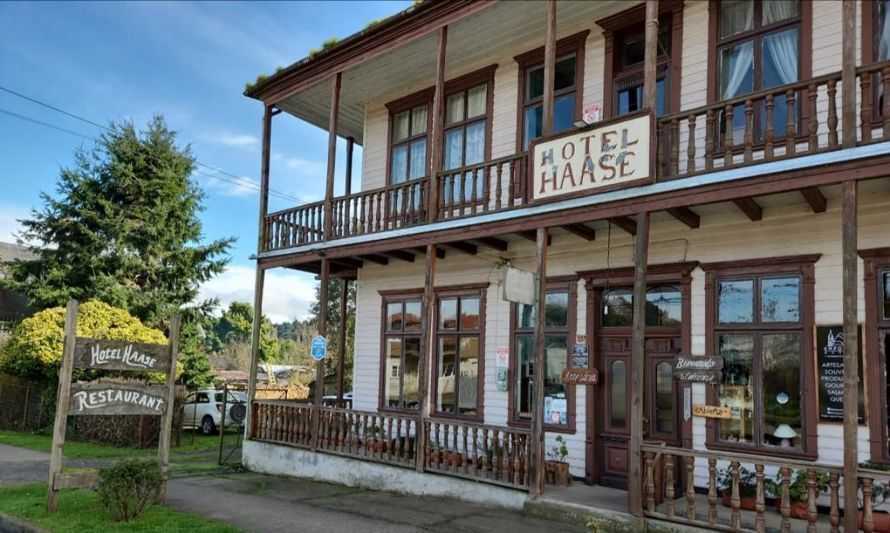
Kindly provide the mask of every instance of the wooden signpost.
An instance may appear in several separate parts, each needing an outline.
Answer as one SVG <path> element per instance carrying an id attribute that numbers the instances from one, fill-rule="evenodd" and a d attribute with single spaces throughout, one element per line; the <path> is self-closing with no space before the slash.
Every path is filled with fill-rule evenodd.
<path id="1" fill-rule="evenodd" d="M 154 415 L 162 417 L 158 449 L 158 457 L 164 480 L 158 495 L 158 502 L 164 502 L 169 471 L 169 457 L 175 390 L 175 376 L 179 337 L 180 316 L 172 317 L 169 344 L 151 344 L 114 340 L 106 340 L 76 337 L 78 302 L 71 299 L 67 304 L 63 355 L 59 378 L 57 401 L 48 483 L 47 510 L 52 513 L 56 510 L 59 490 L 94 485 L 97 479 L 97 471 L 62 472 L 62 455 L 68 415 Z M 165 386 L 100 383 L 70 383 L 73 368 L 152 372 L 165 372 L 167 377 Z"/>

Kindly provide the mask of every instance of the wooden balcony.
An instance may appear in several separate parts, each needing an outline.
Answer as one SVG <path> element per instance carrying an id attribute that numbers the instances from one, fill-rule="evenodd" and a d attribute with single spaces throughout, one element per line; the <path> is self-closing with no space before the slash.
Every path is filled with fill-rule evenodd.
<path id="1" fill-rule="evenodd" d="M 728 100 L 670 114 L 657 119 L 653 135 L 656 148 L 656 180 L 660 182 L 698 176 L 718 171 L 791 159 L 839 149 L 841 71 Z M 422 178 L 399 184 L 334 198 L 328 211 L 324 202 L 316 202 L 268 214 L 264 217 L 262 252 L 290 249 L 316 243 L 391 231 L 448 219 L 461 219 L 528 206 L 531 202 L 529 191 L 529 156 L 527 152 L 520 153 L 437 174 L 434 180 Z M 890 140 L 890 100 L 880 96 L 890 91 L 890 61 L 886 61 L 857 68 L 857 145 Z M 429 203 L 431 182 L 437 192 L 438 204 L 432 210 Z M 330 212 L 330 228 L 326 230 L 325 212 Z"/>

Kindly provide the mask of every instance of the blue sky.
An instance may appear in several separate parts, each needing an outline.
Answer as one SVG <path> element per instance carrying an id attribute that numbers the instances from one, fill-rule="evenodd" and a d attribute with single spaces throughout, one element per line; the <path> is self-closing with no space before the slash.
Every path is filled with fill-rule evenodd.
<path id="1" fill-rule="evenodd" d="M 34 3 L 0 2 L 0 85 L 100 123 L 130 119 L 139 127 L 155 113 L 162 113 L 183 143 L 190 143 L 199 161 L 256 183 L 260 164 L 261 104 L 242 95 L 244 84 L 261 72 L 272 73 L 277 66 L 294 63 L 331 36 L 343 37 L 361 29 L 368 21 L 388 16 L 410 5 L 410 1 L 332 2 L 232 2 L 210 3 L 158 2 Z M 11 241 L 21 219 L 39 204 L 40 191 L 53 193 L 60 168 L 71 165 L 75 148 L 93 146 L 90 140 L 12 117 L 2 111 L 16 113 L 94 138 L 100 129 L 0 91 L 0 241 Z M 202 288 L 205 295 L 219 297 L 222 302 L 253 299 L 253 264 L 248 257 L 256 251 L 257 189 L 196 174 L 195 178 L 207 194 L 202 218 L 206 239 L 237 235 L 229 271 Z M 281 209 L 302 201 L 320 199 L 324 193 L 327 133 L 284 114 L 274 121 L 270 209 Z M 313 277 L 279 269 L 267 276 L 265 311 L 276 321 L 305 316 L 314 285 Z"/>

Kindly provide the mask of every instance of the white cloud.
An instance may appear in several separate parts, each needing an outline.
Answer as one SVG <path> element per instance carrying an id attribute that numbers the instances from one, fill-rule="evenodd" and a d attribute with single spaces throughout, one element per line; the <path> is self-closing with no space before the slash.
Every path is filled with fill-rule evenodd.
<path id="1" fill-rule="evenodd" d="M 6 203 L 0 203 L 0 242 L 16 242 L 16 234 L 22 230 L 22 226 L 17 220 L 27 218 L 30 214 L 30 210 L 18 205 Z"/>
<path id="2" fill-rule="evenodd" d="M 310 316 L 309 309 L 314 299 L 316 282 L 311 274 L 280 269 L 266 271 L 265 280 L 263 310 L 273 323 L 277 323 L 299 319 L 303 320 Z M 204 284 L 200 290 L 201 298 L 218 298 L 221 306 L 226 307 L 234 301 L 254 302 L 255 269 L 249 266 L 228 266 L 225 272 Z"/>
<path id="3" fill-rule="evenodd" d="M 259 138 L 253 135 L 223 132 L 218 134 L 206 136 L 209 141 L 231 147 L 241 147 L 252 148 L 259 145 Z"/>
<path id="4" fill-rule="evenodd" d="M 225 196 L 236 197 L 240 197 L 257 195 L 259 191 L 259 183 L 252 178 L 246 176 L 242 176 L 236 179 L 227 176 L 221 177 L 213 177 L 210 172 L 203 171 L 195 175 L 199 180 L 202 186 L 212 192 Z"/>

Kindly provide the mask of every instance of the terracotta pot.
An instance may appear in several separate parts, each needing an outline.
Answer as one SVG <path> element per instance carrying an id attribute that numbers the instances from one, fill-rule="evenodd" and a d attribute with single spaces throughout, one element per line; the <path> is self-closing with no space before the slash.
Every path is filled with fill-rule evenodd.
<path id="1" fill-rule="evenodd" d="M 805 501 L 790 501 L 790 517 L 796 519 L 807 520 L 809 511 L 808 503 Z M 777 498 L 775 501 L 775 507 L 781 515 L 781 498 Z"/>
<path id="2" fill-rule="evenodd" d="M 872 511 L 872 518 L 874 526 L 873 531 L 877 533 L 890 533 L 890 513 L 883 511 Z M 862 510 L 859 510 L 858 515 L 858 528 L 863 529 L 864 514 Z"/>
<path id="3" fill-rule="evenodd" d="M 743 510 L 753 511 L 756 510 L 756 496 L 745 495 L 740 497 L 740 509 Z M 722 492 L 721 496 L 724 506 L 731 508 L 731 493 L 727 492 Z"/>

